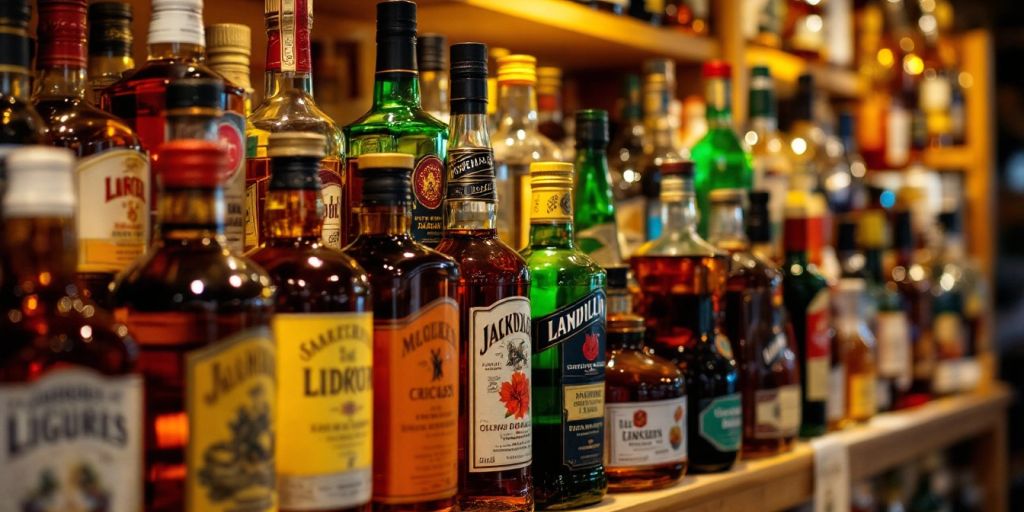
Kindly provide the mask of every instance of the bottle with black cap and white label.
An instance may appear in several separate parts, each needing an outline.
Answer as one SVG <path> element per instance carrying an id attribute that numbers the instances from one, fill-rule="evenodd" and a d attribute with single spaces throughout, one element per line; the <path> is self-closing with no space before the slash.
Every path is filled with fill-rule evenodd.
<path id="1" fill-rule="evenodd" d="M 446 54 L 448 50 L 447 38 L 439 34 L 422 34 L 417 37 L 417 53 L 420 76 L 423 109 L 431 115 L 448 124 L 450 120 L 449 101 L 449 91 L 450 83 L 447 68 L 448 61 Z"/>

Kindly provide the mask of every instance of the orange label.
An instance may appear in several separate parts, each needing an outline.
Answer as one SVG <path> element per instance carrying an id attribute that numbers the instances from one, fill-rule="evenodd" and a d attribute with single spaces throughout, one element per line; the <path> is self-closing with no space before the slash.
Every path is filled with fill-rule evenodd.
<path id="1" fill-rule="evenodd" d="M 448 297 L 436 300 L 405 319 L 374 321 L 374 466 L 373 493 L 375 503 L 402 504 L 449 498 L 457 492 L 458 370 L 458 306 L 454 300 Z"/>

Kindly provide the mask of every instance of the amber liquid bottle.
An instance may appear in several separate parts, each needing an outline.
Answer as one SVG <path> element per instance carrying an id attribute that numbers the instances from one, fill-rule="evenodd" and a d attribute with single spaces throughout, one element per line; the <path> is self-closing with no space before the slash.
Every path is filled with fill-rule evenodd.
<path id="1" fill-rule="evenodd" d="M 225 212 L 222 187 L 229 172 L 224 146 L 205 140 L 176 140 L 163 144 L 153 159 L 161 183 L 159 236 L 144 256 L 118 278 L 112 296 L 116 317 L 127 325 L 129 333 L 138 341 L 140 366 L 145 378 L 145 509 L 152 511 L 208 510 L 225 512 L 229 510 L 268 511 L 277 509 L 274 462 L 276 393 L 275 380 L 275 347 L 268 328 L 274 299 L 269 276 L 252 262 L 229 249 L 224 234 Z M 231 476 L 245 473 L 247 486 L 240 487 Z"/>
<path id="2" fill-rule="evenodd" d="M 365 172 L 362 181 L 359 235 L 345 250 L 369 275 L 373 306 L 374 330 L 374 384 L 373 507 L 375 511 L 455 511 L 458 479 L 459 361 L 459 311 L 456 299 L 460 273 L 455 261 L 415 241 L 411 233 L 413 199 L 410 178 L 414 157 L 396 153 L 361 154 L 359 172 Z"/>
<path id="3" fill-rule="evenodd" d="M 912 227 L 911 215 L 910 211 L 900 211 L 895 214 L 893 228 L 894 265 L 890 270 L 890 274 L 901 296 L 909 320 L 912 358 L 910 388 L 895 402 L 895 408 L 900 409 L 920 405 L 930 400 L 936 353 L 932 332 L 932 297 L 930 273 L 915 257 L 915 250 L 917 246 Z"/>
<path id="4" fill-rule="evenodd" d="M 33 97 L 36 108 L 48 125 L 51 144 L 72 149 L 78 158 L 76 173 L 77 193 L 79 198 L 76 224 L 79 247 L 78 270 L 85 295 L 102 304 L 108 301 L 109 287 L 116 274 L 126 268 L 143 253 L 150 239 L 149 197 L 151 185 L 148 160 L 135 133 L 125 123 L 95 107 L 87 99 L 86 52 L 85 48 L 87 7 L 86 0 L 41 0 L 39 4 L 40 23 L 38 30 L 40 49 L 37 61 L 38 70 Z"/>
<path id="5" fill-rule="evenodd" d="M 836 338 L 845 371 L 845 414 L 837 427 L 844 428 L 850 425 L 866 421 L 876 414 L 877 400 L 876 394 L 877 376 L 875 350 L 875 339 L 863 316 L 863 302 L 866 298 L 867 284 L 863 278 L 855 277 L 843 277 L 839 282 L 835 298 L 836 322 Z"/>
<path id="6" fill-rule="evenodd" d="M 445 218 L 446 225 L 437 250 L 460 262 L 457 296 L 460 310 L 460 359 L 459 502 L 461 511 L 530 511 L 533 507 L 530 465 L 532 460 L 531 397 L 531 335 L 528 269 L 523 258 L 498 238 L 496 223 L 495 167 L 487 129 L 486 108 L 487 48 L 481 43 L 462 43 L 451 46 L 451 129 L 448 140 Z"/>
<path id="7" fill-rule="evenodd" d="M 0 409 L 5 417 L 0 432 L 5 440 L 0 446 L 3 474 L 0 490 L 12 508 L 49 509 L 53 495 L 41 492 L 45 487 L 78 490 L 84 476 L 104 491 L 105 509 L 114 512 L 137 510 L 142 494 L 142 378 L 136 373 L 137 347 L 110 315 L 82 295 L 76 283 L 76 266 L 74 157 L 68 150 L 36 146 L 11 151 L 6 158 L 6 187 L 3 208 L 2 256 L 8 265 L 0 295 Z M 97 427 L 90 431 L 76 430 L 90 425 Z"/>
<path id="8" fill-rule="evenodd" d="M 133 35 L 131 25 L 133 18 L 132 3 L 116 1 L 91 2 L 88 9 L 88 78 L 89 91 L 88 100 L 95 104 L 99 102 L 103 90 L 116 82 L 136 67 L 132 54 Z"/>
<path id="9" fill-rule="evenodd" d="M 319 234 L 324 220 L 317 206 L 321 188 L 317 177 L 326 142 L 323 136 L 315 133 L 281 132 L 270 135 L 268 151 L 272 166 L 264 223 L 266 236 L 263 244 L 248 256 L 267 271 L 276 290 L 275 310 L 271 325 L 277 348 L 278 421 L 275 454 L 280 510 L 364 511 L 371 497 L 372 427 L 372 318 L 368 276 L 351 257 L 323 245 Z"/>

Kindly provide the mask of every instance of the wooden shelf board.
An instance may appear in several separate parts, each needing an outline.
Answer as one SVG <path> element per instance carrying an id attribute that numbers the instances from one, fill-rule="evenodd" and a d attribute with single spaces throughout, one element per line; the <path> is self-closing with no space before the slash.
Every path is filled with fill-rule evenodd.
<path id="1" fill-rule="evenodd" d="M 814 77 L 816 87 L 828 92 L 833 96 L 848 98 L 858 98 L 866 92 L 866 85 L 864 81 L 855 71 L 819 63 L 811 62 L 799 56 L 774 48 L 753 45 L 746 48 L 747 64 L 751 66 L 761 64 L 770 66 L 774 78 L 783 93 L 790 93 L 795 90 L 797 79 L 801 74 L 808 72 Z"/>
<path id="2" fill-rule="evenodd" d="M 915 409 L 879 415 L 866 425 L 831 434 L 848 446 L 851 476 L 855 480 L 860 480 L 917 459 L 926 454 L 962 440 L 985 434 L 1004 418 L 1012 395 L 1003 385 L 995 384 L 989 391 L 942 399 Z M 778 510 L 798 505 L 812 498 L 813 492 L 813 451 L 809 443 L 799 442 L 792 452 L 760 460 L 742 461 L 732 471 L 720 474 L 688 476 L 671 488 L 650 492 L 611 494 L 602 504 L 585 509 L 596 512 L 651 512 L 693 510 Z"/>
<path id="3" fill-rule="evenodd" d="M 929 149 L 924 152 L 923 159 L 926 166 L 939 170 L 946 171 L 967 171 L 975 168 L 978 164 L 970 147 L 964 146 L 959 146 L 937 149 Z"/>

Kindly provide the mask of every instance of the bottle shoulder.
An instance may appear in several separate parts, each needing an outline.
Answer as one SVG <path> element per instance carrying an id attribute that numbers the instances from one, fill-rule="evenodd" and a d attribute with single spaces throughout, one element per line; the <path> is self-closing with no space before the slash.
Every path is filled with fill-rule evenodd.
<path id="1" fill-rule="evenodd" d="M 558 275 L 558 284 L 574 281 L 583 280 L 587 281 L 596 280 L 603 286 L 605 279 L 605 271 L 587 255 L 575 248 L 531 247 L 527 247 L 521 253 L 527 264 L 535 282 L 553 274 Z"/>
<path id="2" fill-rule="evenodd" d="M 8 95 L 0 94 L 0 115 L 5 120 L 0 125 L 0 144 L 41 144 L 47 142 L 46 124 L 43 118 L 31 104 Z"/>
<path id="3" fill-rule="evenodd" d="M 344 253 L 353 258 L 368 274 L 371 280 L 388 279 L 401 279 L 425 272 L 435 272 L 449 280 L 457 280 L 459 276 L 459 267 L 454 259 L 415 241 L 410 237 L 374 236 L 359 235 L 348 247 L 344 248 Z"/>
<path id="4" fill-rule="evenodd" d="M 298 131 L 312 131 L 322 134 L 328 134 L 341 133 L 335 121 L 319 108 L 312 97 L 302 89 L 287 89 L 274 96 L 267 98 L 255 108 L 249 118 L 250 122 L 257 128 L 272 132 L 293 130 Z"/>
<path id="5" fill-rule="evenodd" d="M 496 237 L 456 236 L 446 233 L 436 248 L 437 251 L 450 257 L 458 263 L 461 279 L 472 282 L 484 282 L 494 279 L 505 281 L 511 280 L 529 282 L 530 276 L 525 259 L 517 252 Z"/>
<path id="6" fill-rule="evenodd" d="M 135 132 L 119 118 L 97 108 L 78 98 L 56 97 L 54 98 L 40 98 L 36 103 L 37 110 L 47 123 L 49 137 L 54 145 L 71 148 L 81 156 L 112 148 L 122 148 L 142 151 L 141 144 Z"/>
<path id="7" fill-rule="evenodd" d="M 223 77 L 202 63 L 196 62 L 187 62 L 174 59 L 149 60 L 145 64 L 126 74 L 108 89 L 115 94 L 124 93 L 142 86 L 146 83 L 154 80 L 165 81 L 184 78 L 215 78 L 222 79 Z"/>
<path id="8" fill-rule="evenodd" d="M 419 133 L 442 134 L 446 140 L 448 133 L 448 125 L 432 116 L 420 108 L 412 108 L 405 106 L 395 106 L 376 109 L 372 108 L 357 119 L 343 128 L 346 137 L 355 137 L 379 133 L 388 133 L 398 135 L 410 133 Z"/>
<path id="9" fill-rule="evenodd" d="M 633 385 L 661 385 L 669 383 L 681 386 L 684 382 L 684 376 L 677 366 L 670 361 L 659 356 L 632 349 L 612 349 L 608 351 L 606 370 L 606 378 L 609 382 L 626 380 Z"/>
<path id="10" fill-rule="evenodd" d="M 337 287 L 347 285 L 359 287 L 366 282 L 368 275 L 354 258 L 338 250 L 317 244 L 313 246 L 259 247 L 246 254 L 247 258 L 266 271 L 273 281 L 278 283 L 285 279 L 319 276 L 329 279 Z"/>

